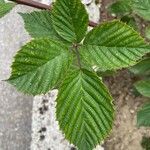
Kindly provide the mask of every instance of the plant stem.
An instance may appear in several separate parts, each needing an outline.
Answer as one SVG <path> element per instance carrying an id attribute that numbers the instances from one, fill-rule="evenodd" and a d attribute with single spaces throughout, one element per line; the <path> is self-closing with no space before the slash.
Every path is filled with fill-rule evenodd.
<path id="1" fill-rule="evenodd" d="M 95 27 L 99 24 L 92 21 L 89 21 L 89 26 L 94 27 Z"/>
<path id="2" fill-rule="evenodd" d="M 15 2 L 16 2 L 16 3 L 25 5 L 29 6 L 40 9 L 49 9 L 50 11 L 51 7 L 51 6 L 44 4 L 31 0 L 9 0 Z"/>
<path id="3" fill-rule="evenodd" d="M 50 5 L 43 4 L 38 2 L 36 2 L 32 0 L 9 0 L 11 1 L 15 1 L 16 3 L 25 5 L 40 9 L 47 9 L 51 10 L 52 6 Z M 90 21 L 89 22 L 89 26 L 94 27 L 98 25 L 97 23 Z"/>
<path id="4" fill-rule="evenodd" d="M 81 68 L 80 55 L 78 50 L 78 46 L 80 45 L 75 44 L 73 47 L 75 51 L 76 54 L 79 67 Z"/>

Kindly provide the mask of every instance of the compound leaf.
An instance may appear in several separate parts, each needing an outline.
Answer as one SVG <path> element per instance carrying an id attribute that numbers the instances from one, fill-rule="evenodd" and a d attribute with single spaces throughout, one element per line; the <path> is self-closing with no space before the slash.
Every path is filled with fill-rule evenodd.
<path id="1" fill-rule="evenodd" d="M 57 0 L 54 5 L 52 12 L 52 19 L 54 27 L 58 34 L 63 38 L 69 42 L 79 43 L 83 38 L 87 30 L 88 22 L 88 16 L 84 6 L 81 2 L 80 0 Z"/>
<path id="2" fill-rule="evenodd" d="M 57 119 L 61 128 L 65 134 L 65 136 L 68 140 L 79 148 L 79 150 L 91 150 L 107 136 L 111 130 L 114 117 L 114 111 L 112 102 L 112 98 L 109 93 L 107 89 L 103 84 L 101 80 L 92 72 L 88 71 L 84 69 L 70 71 L 65 79 L 62 84 L 59 91 L 57 101 Z"/>
<path id="3" fill-rule="evenodd" d="M 150 97 L 150 80 L 143 80 L 139 81 L 135 83 L 135 87 L 138 91 L 138 92 L 144 96 L 149 97 Z"/>
<path id="4" fill-rule="evenodd" d="M 4 16 L 6 14 L 10 12 L 11 10 L 15 5 L 14 3 L 5 3 L 2 1 L 0 1 L 0 18 Z"/>
<path id="5" fill-rule="evenodd" d="M 28 31 L 31 36 L 35 38 L 48 37 L 52 39 L 59 39 L 59 37 L 55 30 L 54 30 L 51 19 L 51 15 L 50 11 L 46 11 L 47 10 L 43 11 L 37 11 L 29 13 L 19 13 L 23 18 L 25 25 L 26 30 Z"/>
<path id="6" fill-rule="evenodd" d="M 113 22 L 108 22 L 101 25 L 97 27 L 88 33 L 84 41 L 84 44 L 80 50 L 81 55 L 83 60 L 89 64 L 90 65 L 99 67 L 103 71 L 107 70 L 111 70 L 124 68 L 136 64 L 139 59 L 144 55 L 149 52 L 150 52 L 150 48 L 149 47 L 144 41 L 140 35 L 130 27 L 127 25 L 121 22 L 117 21 L 111 21 Z"/>
<path id="7" fill-rule="evenodd" d="M 150 125 L 150 103 L 146 104 L 145 104 L 139 112 L 138 110 L 137 117 L 137 124 L 138 126 L 142 126 L 149 127 Z"/>
<path id="8" fill-rule="evenodd" d="M 51 89 L 60 81 L 67 70 L 69 66 L 70 60 L 71 57 L 68 49 L 65 45 L 60 42 L 58 42 L 51 40 L 47 38 L 41 38 L 43 39 L 38 39 L 34 40 L 22 47 L 22 48 L 15 57 L 15 59 L 12 66 L 12 72 L 11 77 L 7 80 L 19 90 L 25 93 L 35 95 L 48 92 Z"/>
<path id="9" fill-rule="evenodd" d="M 132 8 L 135 13 L 144 19 L 150 21 L 150 0 L 132 0 Z"/>

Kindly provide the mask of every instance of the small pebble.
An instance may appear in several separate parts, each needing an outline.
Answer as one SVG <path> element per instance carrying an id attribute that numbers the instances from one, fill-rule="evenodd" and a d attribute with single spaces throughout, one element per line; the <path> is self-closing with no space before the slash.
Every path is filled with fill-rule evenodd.
<path id="1" fill-rule="evenodd" d="M 130 113 L 133 114 L 134 112 L 134 110 L 130 110 Z"/>
<path id="2" fill-rule="evenodd" d="M 46 130 L 46 128 L 44 127 L 40 129 L 42 130 L 41 131 L 45 132 Z"/>
<path id="3" fill-rule="evenodd" d="M 41 141 L 45 139 L 45 136 L 43 135 L 41 135 L 40 138 Z"/>
<path id="4" fill-rule="evenodd" d="M 48 100 L 47 99 L 43 99 L 43 103 L 48 103 Z"/>

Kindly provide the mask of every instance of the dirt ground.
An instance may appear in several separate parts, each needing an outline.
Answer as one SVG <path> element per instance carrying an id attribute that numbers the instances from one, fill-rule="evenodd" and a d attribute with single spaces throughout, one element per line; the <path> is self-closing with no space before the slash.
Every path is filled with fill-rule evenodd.
<path id="1" fill-rule="evenodd" d="M 138 96 L 136 97 L 133 92 L 133 84 L 135 79 L 134 79 L 133 75 L 130 74 L 128 70 L 123 70 L 116 73 L 118 74 L 113 76 L 115 77 L 110 77 L 105 79 L 108 86 L 113 96 L 116 110 L 116 116 L 113 129 L 112 132 L 109 137 L 104 144 L 105 150 L 143 150 L 141 146 L 142 135 L 143 136 L 150 136 L 150 128 L 146 128 L 142 127 L 143 128 L 138 128 L 136 125 L 136 117 L 138 109 L 147 101 L 147 99 L 142 97 L 143 96 Z"/>
<path id="2" fill-rule="evenodd" d="M 121 70 L 123 71 L 118 71 L 117 74 L 112 77 L 109 77 L 105 78 L 106 83 L 108 86 L 113 96 L 116 109 L 116 116 L 113 129 L 109 137 L 105 142 L 104 144 L 105 150 L 144 150 L 141 146 L 141 141 L 143 136 L 150 136 L 150 128 L 143 128 L 145 127 L 138 128 L 136 125 L 136 118 L 137 112 L 139 109 L 148 99 L 145 98 L 141 96 L 136 96 L 133 92 L 133 84 L 135 81 L 135 77 L 127 70 Z M 113 18 L 107 11 L 106 6 L 115 0 L 101 0 L 101 17 L 100 22 L 108 20 L 112 20 Z"/>

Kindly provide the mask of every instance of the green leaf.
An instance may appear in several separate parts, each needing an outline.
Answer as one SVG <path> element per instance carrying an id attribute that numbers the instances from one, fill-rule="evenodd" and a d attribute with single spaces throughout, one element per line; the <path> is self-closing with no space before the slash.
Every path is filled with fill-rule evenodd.
<path id="1" fill-rule="evenodd" d="M 69 66 L 70 61 L 71 57 L 68 49 L 65 45 L 60 42 L 58 42 L 51 40 L 47 38 L 42 38 L 44 39 L 38 39 L 34 40 L 22 47 L 22 48 L 15 57 L 15 59 L 12 66 L 12 72 L 11 77 L 7 80 L 19 90 L 25 93 L 35 95 L 48 92 L 51 89 L 55 87 L 58 82 L 60 82 L 62 78 L 65 74 Z"/>
<path id="2" fill-rule="evenodd" d="M 135 87 L 138 91 L 138 92 L 144 96 L 149 97 L 150 97 L 150 80 L 143 80 L 139 81 L 135 83 Z"/>
<path id="3" fill-rule="evenodd" d="M 123 22 L 124 22 L 130 26 L 137 31 L 139 30 L 138 27 L 137 23 L 136 22 L 135 18 L 128 15 L 124 16 L 121 18 L 122 23 Z"/>
<path id="4" fill-rule="evenodd" d="M 131 0 L 119 0 L 113 3 L 108 7 L 108 11 L 113 14 L 113 13 L 119 16 L 120 16 L 128 14 L 132 12 L 131 5 Z"/>
<path id="5" fill-rule="evenodd" d="M 135 13 L 144 19 L 150 21 L 150 0 L 132 0 L 132 8 L 134 12 Z"/>
<path id="6" fill-rule="evenodd" d="M 103 84 L 101 80 L 93 73 L 84 69 L 79 69 L 81 70 L 76 70 L 70 71 L 65 79 L 62 84 L 58 94 L 56 111 L 57 119 L 61 129 L 65 133 L 65 137 L 72 143 L 77 146 L 79 150 L 91 150 L 107 136 L 112 128 L 114 117 L 114 111 L 112 102 L 112 98 L 109 93 L 107 89 Z"/>
<path id="7" fill-rule="evenodd" d="M 83 39 L 85 34 L 86 34 L 88 23 L 88 16 L 84 6 L 81 2 L 80 0 L 57 0 L 54 5 L 52 12 L 52 19 L 54 27 L 58 34 L 63 38 L 69 42 L 79 43 Z"/>
<path id="8" fill-rule="evenodd" d="M 50 11 L 46 11 L 47 10 L 43 11 L 37 11 L 30 13 L 19 13 L 23 18 L 25 23 L 25 27 L 26 29 L 32 37 L 37 38 L 48 37 L 52 39 L 59 39 L 59 36 L 54 29 L 52 23 L 51 19 L 51 15 Z"/>
<path id="9" fill-rule="evenodd" d="M 145 31 L 145 34 L 146 38 L 150 40 L 150 26 L 148 26 Z"/>
<path id="10" fill-rule="evenodd" d="M 142 149 L 149 150 L 150 150 L 150 137 L 144 136 L 142 137 L 141 146 L 144 148 Z"/>
<path id="11" fill-rule="evenodd" d="M 138 126 L 142 126 L 149 127 L 150 125 L 150 103 L 149 103 L 145 105 L 144 105 L 140 111 L 138 111 L 137 116 L 137 124 Z"/>
<path id="12" fill-rule="evenodd" d="M 103 23 L 103 24 L 95 28 L 87 34 L 87 35 L 84 41 L 84 45 L 80 50 L 81 55 L 83 60 L 89 64 L 90 65 L 99 67 L 102 71 L 119 69 L 135 65 L 140 58 L 147 53 L 150 52 L 150 47 L 147 46 L 141 36 L 129 26 L 121 22 L 117 21 L 113 21 L 111 22 Z"/>
<path id="13" fill-rule="evenodd" d="M 14 3 L 6 3 L 0 2 L 0 18 L 4 16 L 6 14 L 10 12 L 11 10 L 15 5 Z"/>
<path id="14" fill-rule="evenodd" d="M 98 76 L 103 77 L 107 77 L 111 76 L 116 75 L 117 72 L 113 70 L 109 70 L 105 71 L 104 72 L 99 69 L 96 71 L 96 72 Z"/>
<path id="15" fill-rule="evenodd" d="M 130 71 L 135 74 L 138 75 L 150 75 L 150 58 L 145 58 L 147 59 L 144 59 L 140 62 L 134 66 L 130 68 Z"/>

